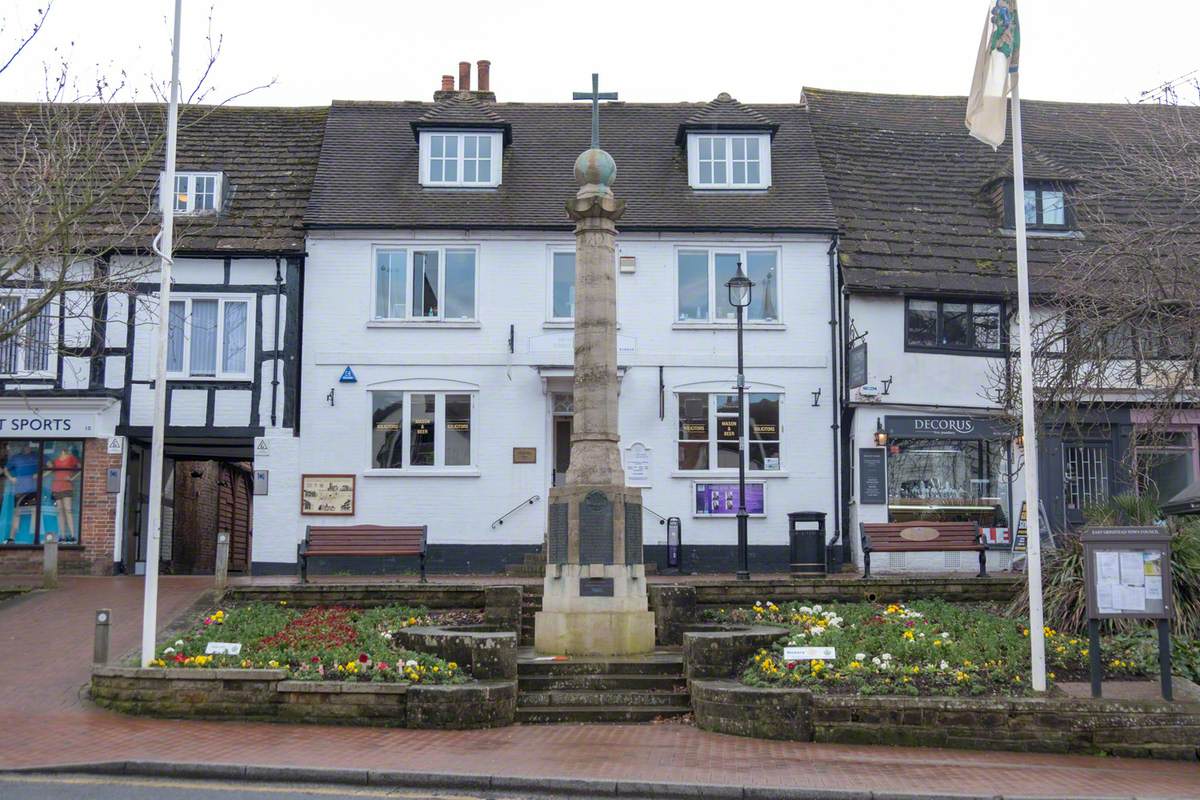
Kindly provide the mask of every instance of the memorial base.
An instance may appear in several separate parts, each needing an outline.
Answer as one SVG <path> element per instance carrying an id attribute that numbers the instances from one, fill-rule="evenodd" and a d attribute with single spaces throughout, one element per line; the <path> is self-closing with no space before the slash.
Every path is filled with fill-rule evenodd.
<path id="1" fill-rule="evenodd" d="M 655 644 L 655 617 L 652 611 L 614 611 L 610 612 L 538 612 L 535 616 L 535 649 L 539 654 L 554 655 L 574 655 L 619 656 L 652 652 Z"/>

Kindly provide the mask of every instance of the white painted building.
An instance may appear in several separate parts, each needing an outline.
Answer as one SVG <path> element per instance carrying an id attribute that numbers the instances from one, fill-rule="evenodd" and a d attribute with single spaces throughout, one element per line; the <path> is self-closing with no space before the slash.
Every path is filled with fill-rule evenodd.
<path id="1" fill-rule="evenodd" d="M 302 513 L 295 486 L 271 482 L 289 503 L 256 504 L 255 572 L 294 572 L 297 546 L 307 524 L 412 524 L 428 526 L 431 571 L 493 571 L 542 546 L 548 488 L 565 473 L 571 420 L 574 236 L 563 204 L 575 191 L 571 164 L 588 143 L 590 110 L 583 104 L 497 104 L 487 89 L 475 93 L 439 91 L 434 103 L 334 103 L 309 211 L 298 459 L 302 476 L 336 476 L 355 485 L 352 514 Z M 621 439 L 628 479 L 644 487 L 647 558 L 666 565 L 664 518 L 682 519 L 685 570 L 732 569 L 736 540 L 736 334 L 724 283 L 740 260 L 757 283 L 745 333 L 751 568 L 786 571 L 788 511 L 826 512 L 830 539 L 837 528 L 836 395 L 833 367 L 832 217 L 803 110 L 797 105 L 746 107 L 724 95 L 707 104 L 608 103 L 601 106 L 601 144 L 617 161 L 616 196 L 628 204 L 619 226 L 618 297 Z M 274 450 L 255 467 L 280 463 Z"/>

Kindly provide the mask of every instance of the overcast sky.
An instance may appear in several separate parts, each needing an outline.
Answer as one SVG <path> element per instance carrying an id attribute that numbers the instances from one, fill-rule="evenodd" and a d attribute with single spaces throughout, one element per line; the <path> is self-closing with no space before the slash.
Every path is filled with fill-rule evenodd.
<path id="1" fill-rule="evenodd" d="M 237 102 L 271 105 L 324 104 L 333 99 L 430 99 L 443 73 L 457 74 L 458 61 L 492 60 L 492 87 L 500 101 L 562 101 L 588 87 L 590 72 L 600 72 L 602 90 L 615 90 L 627 101 L 704 101 L 724 90 L 747 103 L 796 101 L 802 86 L 912 94 L 966 94 L 989 0 L 803 0 L 735 2 L 637 0 L 588 3 L 565 0 L 441 0 L 184 0 L 184 75 L 193 80 L 207 50 L 204 38 L 211 4 L 215 31 L 224 35 L 223 53 L 211 77 L 217 99 L 275 79 L 274 85 Z M 1022 0 L 1022 92 L 1028 98 L 1121 102 L 1200 67 L 1200 3 L 1190 0 Z M 111 75 L 124 69 L 138 85 L 170 76 L 169 23 L 173 0 L 56 0 L 43 32 L 0 79 L 0 100 L 36 100 L 43 89 L 43 63 L 70 49 L 77 74 L 89 78 L 99 68 Z M 46 0 L 0 0 L 1 44 L 12 45 Z"/>

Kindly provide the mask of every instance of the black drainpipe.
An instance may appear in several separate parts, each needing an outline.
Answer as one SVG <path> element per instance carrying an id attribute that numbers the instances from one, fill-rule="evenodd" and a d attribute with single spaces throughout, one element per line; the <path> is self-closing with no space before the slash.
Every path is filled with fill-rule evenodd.
<path id="1" fill-rule="evenodd" d="M 270 422 L 273 428 L 277 423 L 278 372 L 280 356 L 280 335 L 279 331 L 280 321 L 280 308 L 283 279 L 280 263 L 278 256 L 275 260 L 276 272 L 275 279 L 276 287 L 274 325 L 274 357 L 272 361 L 271 403 Z"/>
<path id="2" fill-rule="evenodd" d="M 840 434 L 841 388 L 839 377 L 840 356 L 838 342 L 838 332 L 839 326 L 837 302 L 837 284 L 838 234 L 834 232 L 828 253 L 830 284 L 830 334 L 832 365 L 832 388 L 831 409 L 832 417 L 831 432 L 833 449 L 832 454 L 833 476 L 833 499 L 835 542 L 844 544 L 842 533 L 841 508 Z"/>

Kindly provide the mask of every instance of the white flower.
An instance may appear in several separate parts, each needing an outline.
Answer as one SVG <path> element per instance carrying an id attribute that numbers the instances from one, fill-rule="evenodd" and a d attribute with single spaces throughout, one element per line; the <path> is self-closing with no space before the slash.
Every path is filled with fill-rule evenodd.
<path id="1" fill-rule="evenodd" d="M 881 661 L 879 657 L 873 657 L 871 660 L 874 665 L 879 666 L 880 666 L 882 662 Z"/>
<path id="2" fill-rule="evenodd" d="M 173 654 L 177 651 L 172 647 L 168 647 L 163 650 L 163 654 L 166 655 Z"/>
<path id="3" fill-rule="evenodd" d="M 860 662 L 864 660 L 866 658 L 866 654 L 860 652 L 855 655 L 855 660 Z"/>
<path id="4" fill-rule="evenodd" d="M 756 601 L 755 604 L 756 607 L 760 607 L 763 605 L 761 601 Z"/>
<path id="5" fill-rule="evenodd" d="M 816 605 L 812 607 L 813 611 L 818 613 L 822 611 L 822 606 L 820 605 Z"/>
<path id="6" fill-rule="evenodd" d="M 393 637 L 392 633 L 388 631 L 385 631 L 381 633 L 382 637 L 387 640 L 391 640 Z"/>
<path id="7" fill-rule="evenodd" d="M 919 638 L 920 638 L 924 639 L 926 636 L 924 632 L 918 634 Z"/>
<path id="8" fill-rule="evenodd" d="M 405 662 L 405 667 L 414 667 L 418 666 L 418 661 L 410 659 Z"/>
<path id="9" fill-rule="evenodd" d="M 882 655 L 882 659 L 886 661 L 891 660 L 893 656 L 889 653 L 883 653 Z"/>
<path id="10" fill-rule="evenodd" d="M 945 660 L 941 660 L 939 664 L 939 669 L 944 670 L 948 669 L 949 666 L 947 661 Z"/>
<path id="11" fill-rule="evenodd" d="M 184 641 L 181 639 L 177 639 L 174 643 L 175 648 L 176 647 L 181 647 L 184 645 Z"/>

